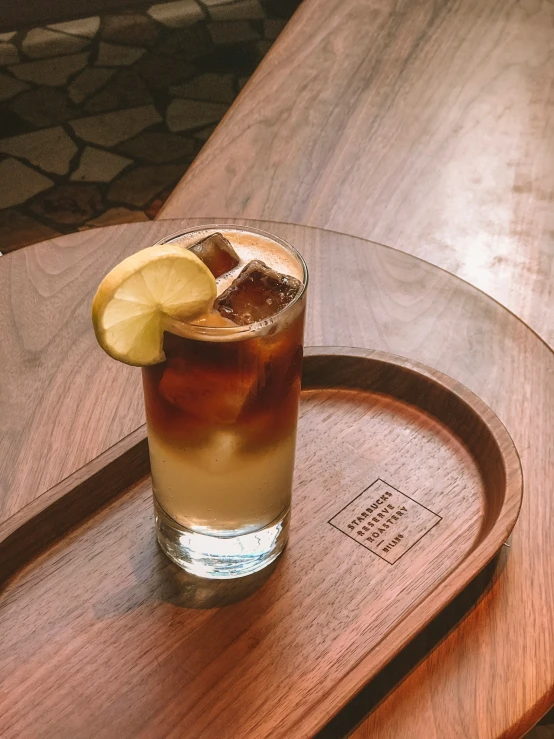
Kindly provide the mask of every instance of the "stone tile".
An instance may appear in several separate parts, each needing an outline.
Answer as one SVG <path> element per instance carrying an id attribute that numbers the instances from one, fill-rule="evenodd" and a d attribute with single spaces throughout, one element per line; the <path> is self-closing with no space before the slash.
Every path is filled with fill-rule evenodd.
<path id="1" fill-rule="evenodd" d="M 142 210 L 134 210 L 124 207 L 115 207 L 108 210 L 100 216 L 87 222 L 85 226 L 94 227 L 100 227 L 135 222 L 142 222 L 151 220 Z"/>
<path id="2" fill-rule="evenodd" d="M 254 44 L 248 43 L 235 43 L 215 46 L 213 50 L 207 53 L 200 59 L 196 63 L 199 71 L 206 72 L 232 73 L 238 76 L 250 76 L 256 69 L 261 59 L 260 55 Z"/>
<path id="3" fill-rule="evenodd" d="M 151 219 L 155 218 L 160 210 L 171 194 L 173 188 L 167 188 L 160 193 L 150 204 L 145 210 L 145 214 Z"/>
<path id="4" fill-rule="evenodd" d="M 101 41 L 99 45 L 99 50 L 96 64 L 100 66 L 128 66 L 138 61 L 145 52 L 145 49 L 136 47 L 117 45 Z"/>
<path id="5" fill-rule="evenodd" d="M 80 51 L 90 43 L 88 39 L 69 35 L 46 28 L 34 28 L 27 33 L 22 43 L 22 48 L 26 55 L 33 58 L 40 58 L 49 57 L 72 53 Z"/>
<path id="6" fill-rule="evenodd" d="M 540 725 L 535 727 L 522 738 L 524 739 L 554 739 L 554 725 Z"/>
<path id="7" fill-rule="evenodd" d="M 213 41 L 217 44 L 235 44 L 246 41 L 255 41 L 260 39 L 259 33 L 246 21 L 241 20 L 239 21 L 233 21 L 214 23 L 209 24 L 209 31 Z"/>
<path id="8" fill-rule="evenodd" d="M 70 124 L 77 136 L 88 142 L 103 146 L 113 146 L 136 135 L 149 126 L 162 120 L 161 116 L 151 104 L 126 110 L 112 112 L 71 121 Z"/>
<path id="9" fill-rule="evenodd" d="M 98 113 L 127 108 L 145 104 L 152 102 L 152 96 L 148 87 L 139 75 L 131 69 L 121 69 L 112 81 L 107 84 L 105 88 L 89 99 L 84 106 L 87 113 Z"/>
<path id="10" fill-rule="evenodd" d="M 23 93 L 10 103 L 10 107 L 22 118 L 37 127 L 52 126 L 78 116 L 79 110 L 67 100 L 63 90 L 41 87 Z"/>
<path id="11" fill-rule="evenodd" d="M 82 69 L 87 64 L 87 53 L 70 55 L 44 60 L 25 63 L 10 67 L 10 69 L 18 78 L 43 85 L 52 86 L 60 86 L 66 84 L 69 77 L 74 73 Z"/>
<path id="12" fill-rule="evenodd" d="M 214 5 L 209 7 L 209 14 L 213 21 L 218 21 L 249 19 L 261 19 L 266 17 L 264 10 L 258 0 L 239 0 L 236 2 Z"/>
<path id="13" fill-rule="evenodd" d="M 148 83 L 151 88 L 165 91 L 170 86 L 187 80 L 194 76 L 197 72 L 196 68 L 190 64 L 184 62 L 176 64 L 172 57 L 154 53 L 146 53 L 137 63 L 133 69 L 141 74 L 144 80 Z"/>
<path id="14" fill-rule="evenodd" d="M 165 36 L 163 43 L 159 44 L 156 52 L 172 57 L 176 61 L 195 62 L 206 54 L 213 45 L 210 35 L 206 31 L 205 24 L 201 24 L 190 28 L 179 29 L 171 31 Z"/>
<path id="15" fill-rule="evenodd" d="M 168 106 L 166 117 L 168 128 L 173 132 L 188 130 L 210 124 L 219 122 L 227 110 L 228 106 L 223 104 L 179 99 L 174 99 Z"/>
<path id="16" fill-rule="evenodd" d="M 160 35 L 160 31 L 157 25 L 152 19 L 145 15 L 132 13 L 118 15 L 108 15 L 103 18 L 102 31 L 102 39 L 116 43 L 131 44 L 148 47 L 153 45 L 158 39 Z"/>
<path id="17" fill-rule="evenodd" d="M 289 20 L 300 4 L 302 0 L 261 0 L 263 6 L 269 18 L 279 18 Z"/>
<path id="18" fill-rule="evenodd" d="M 207 141 L 208 139 L 214 131 L 217 126 L 217 124 L 208 127 L 199 131 L 194 134 L 194 138 L 200 141 Z"/>
<path id="19" fill-rule="evenodd" d="M 67 34 L 89 38 L 93 38 L 96 34 L 100 25 L 100 18 L 96 16 L 64 22 L 56 24 L 50 24 L 49 28 L 66 33 Z"/>
<path id="20" fill-rule="evenodd" d="M 8 100 L 29 87 L 26 83 L 0 71 L 0 101 Z"/>
<path id="21" fill-rule="evenodd" d="M 9 106 L 17 104 L 19 99 L 17 96 L 14 100 L 10 101 L 6 104 L 2 105 L 0 116 L 0 120 L 1 136 L 6 137 L 18 135 L 24 132 L 35 130 L 35 127 L 23 118 L 11 110 Z"/>
<path id="22" fill-rule="evenodd" d="M 17 64 L 20 60 L 19 54 L 15 46 L 11 43 L 7 43 L 3 42 L 5 43 L 0 43 L 0 66 L 6 66 L 10 64 Z"/>
<path id="23" fill-rule="evenodd" d="M 12 31 L 10 32 L 0 33 L 0 42 L 6 42 L 10 40 L 15 36 L 17 32 L 16 31 Z"/>
<path id="24" fill-rule="evenodd" d="M 108 199 L 114 202 L 140 207 L 144 206 L 165 188 L 171 186 L 177 182 L 184 173 L 185 167 L 180 164 L 167 164 L 158 166 L 140 166 L 122 174 L 112 185 L 108 192 Z"/>
<path id="25" fill-rule="evenodd" d="M 284 28 L 286 24 L 286 20 L 274 19 L 269 19 L 264 21 L 264 32 L 265 38 L 271 40 L 275 40 Z"/>
<path id="26" fill-rule="evenodd" d="M 148 14 L 158 22 L 168 27 L 175 28 L 190 25 L 203 18 L 205 14 L 194 0 L 179 0 L 181 1 L 155 4 L 148 9 Z"/>
<path id="27" fill-rule="evenodd" d="M 71 180 L 76 181 L 101 182 L 111 182 L 125 167 L 131 163 L 131 160 L 113 153 L 100 149 L 90 147 L 86 147 L 81 156 L 78 169 L 71 176 Z"/>
<path id="28" fill-rule="evenodd" d="M 9 183 L 9 187 L 3 186 L 0 190 L 0 209 L 12 207 L 21 204 L 35 195 L 51 187 L 54 183 L 48 178 L 13 158 L 9 158 L 0 162 L 0 182 Z"/>
<path id="29" fill-rule="evenodd" d="M 53 128 L 45 129 L 8 138 L 0 139 L 0 152 L 25 159 L 41 169 L 61 175 L 66 174 L 69 170 L 69 166 L 72 158 L 77 151 L 77 146 L 62 128 L 58 126 Z"/>
<path id="30" fill-rule="evenodd" d="M 170 87 L 170 93 L 177 96 L 192 99 L 226 103 L 232 102 L 236 96 L 234 85 L 234 77 L 229 74 L 224 75 L 212 73 L 207 73 L 197 77 L 182 85 Z"/>
<path id="31" fill-rule="evenodd" d="M 16 209 L 0 210 L 0 242 L 3 253 L 10 252 L 28 245 L 40 242 L 54 237 L 60 235 L 59 231 L 44 225 Z"/>
<path id="32" fill-rule="evenodd" d="M 196 152 L 197 145 L 191 140 L 177 135 L 164 132 L 143 132 L 133 139 L 122 143 L 117 150 L 136 159 L 161 164 L 185 158 L 192 159 Z"/>
<path id="33" fill-rule="evenodd" d="M 103 209 L 102 196 L 97 185 L 85 183 L 71 183 L 57 186 L 46 193 L 37 196 L 29 206 L 32 212 L 51 221 L 55 224 L 74 226 L 81 225 L 100 213 Z"/>
<path id="34" fill-rule="evenodd" d="M 273 44 L 273 41 L 266 39 L 262 39 L 256 43 L 256 47 L 262 56 L 265 56 Z"/>
<path id="35" fill-rule="evenodd" d="M 68 93 L 70 98 L 74 103 L 79 104 L 110 80 L 118 69 L 87 67 L 73 80 L 68 89 Z"/>

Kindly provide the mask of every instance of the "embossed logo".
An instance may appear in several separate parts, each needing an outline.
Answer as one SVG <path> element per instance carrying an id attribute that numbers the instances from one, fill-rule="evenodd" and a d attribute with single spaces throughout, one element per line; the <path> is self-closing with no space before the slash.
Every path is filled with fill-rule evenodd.
<path id="1" fill-rule="evenodd" d="M 329 524 L 390 564 L 394 564 L 424 536 L 442 520 L 440 516 L 379 478 L 329 520 Z"/>

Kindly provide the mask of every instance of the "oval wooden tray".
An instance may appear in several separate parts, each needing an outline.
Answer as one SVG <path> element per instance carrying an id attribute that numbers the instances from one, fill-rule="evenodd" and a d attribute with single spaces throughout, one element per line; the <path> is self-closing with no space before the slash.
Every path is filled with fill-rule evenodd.
<path id="1" fill-rule="evenodd" d="M 509 435 L 492 411 L 466 388 L 439 373 L 395 356 L 363 349 L 308 349 L 305 362 L 290 544 L 276 567 L 240 581 L 212 582 L 196 579 L 179 570 L 162 554 L 155 543 L 144 429 L 140 429 L 42 497 L 0 528 L 0 573 L 5 579 L 26 563 L 5 585 L 0 613 L 3 648 L 0 653 L 2 736 L 157 737 L 308 737 L 321 728 L 495 556 L 516 521 L 523 493 L 519 458 Z M 37 556 L 36 552 L 65 531 L 65 535 Z"/>

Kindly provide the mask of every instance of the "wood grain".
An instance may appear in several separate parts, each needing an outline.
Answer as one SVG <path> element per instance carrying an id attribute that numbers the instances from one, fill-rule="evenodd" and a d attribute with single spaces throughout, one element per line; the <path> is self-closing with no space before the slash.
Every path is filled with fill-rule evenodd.
<path id="1" fill-rule="evenodd" d="M 554 347 L 554 321 L 553 138 L 554 10 L 551 2 L 482 0 L 366 0 L 305 0 L 177 188 L 159 217 L 214 216 L 261 218 L 319 226 L 380 241 L 417 255 L 462 277 L 506 305 Z M 553 681 L 538 668 L 520 667 L 506 692 L 515 699 L 511 702 L 491 696 L 488 686 L 496 674 L 485 659 L 467 658 L 467 650 L 498 650 L 497 641 L 520 640 L 515 623 L 483 644 L 474 639 L 464 646 L 465 633 L 460 630 L 449 660 L 441 648 L 373 716 L 359 736 L 388 739 L 404 736 L 445 737 L 499 736 L 522 717 L 523 724 L 510 735 L 517 736 L 554 702 Z M 501 620 L 505 626 L 518 599 L 509 575 L 501 584 L 515 595 Z M 534 512 L 535 519 L 552 516 L 550 503 L 544 502 Z M 473 686 L 475 699 L 461 677 L 452 677 L 463 663 L 466 684 Z M 540 700 L 535 689 L 540 682 L 548 688 Z M 527 605 L 529 619 L 535 620 L 532 598 Z M 501 619 L 497 612 L 486 609 L 487 618 Z M 522 572 L 516 582 L 526 589 Z M 546 475 L 554 477 L 551 462 Z"/>
<path id="2" fill-rule="evenodd" d="M 305 0 L 159 214 L 161 218 L 227 216 L 300 223 L 369 238 L 419 256 L 462 277 L 504 304 L 554 346 L 554 222 L 552 217 L 554 130 L 554 7 L 552 2 L 500 0 Z"/>
<path id="3" fill-rule="evenodd" d="M 140 425 L 136 430 L 103 452 L 89 463 L 58 483 L 6 520 L 0 523 L 0 585 L 34 556 L 72 527 L 97 510 L 113 497 L 145 475 L 149 474 L 148 451 L 145 428 Z"/>
<path id="4" fill-rule="evenodd" d="M 150 488 L 140 481 L 124 495 L 29 565 L 4 591 L 0 619 L 7 659 L 0 657 L 1 709 L 4 737 L 76 735 L 80 737 L 113 736 L 115 715 L 120 737 L 305 737 L 313 735 L 357 689 L 373 676 L 494 557 L 512 528 L 521 503 L 522 479 L 517 453 L 505 429 L 490 410 L 458 382 L 410 362 L 382 352 L 328 348 L 307 353 L 303 378 L 293 515 L 289 548 L 270 579 L 246 601 L 215 610 L 185 610 L 154 595 L 174 588 L 176 571 L 162 562 L 151 542 L 154 522 Z M 83 470 L 82 477 L 53 505 L 52 521 L 70 498 L 60 524 L 82 522 L 79 501 L 86 506 L 99 482 L 97 459 Z M 144 443 L 131 460 L 128 444 L 111 468 L 111 488 L 119 481 L 122 494 L 131 474 L 143 477 L 148 452 Z M 55 659 L 51 659 L 51 622 L 56 623 L 56 640 L 66 639 Z M 228 583 L 212 583 L 213 607 L 220 587 L 224 605 L 229 589 Z M 67 716 L 75 695 L 87 696 L 86 705 Z M 131 576 L 125 563 L 130 556 L 140 561 Z M 109 665 L 110 656 L 123 648 L 126 657 Z M 159 690 L 171 676 L 178 691 Z M 166 626 L 179 619 L 179 631 Z"/>
<path id="5" fill-rule="evenodd" d="M 483 737 L 518 737 L 546 711 L 554 698 L 554 631 L 550 615 L 554 610 L 551 509 L 551 481 L 554 477 L 551 449 L 551 410 L 554 404 L 554 357 L 551 350 L 518 319 L 471 286 L 414 257 L 364 240 L 305 227 L 256 221 L 247 224 L 273 232 L 296 246 L 306 257 L 311 276 L 306 344 L 356 346 L 388 351 L 436 368 L 457 380 L 481 397 L 507 427 L 521 456 L 526 493 L 502 573 L 477 606 L 371 715 L 371 736 L 377 738 L 420 736 L 424 739 Z M 0 356 L 11 358 L 0 367 L 2 435 L 0 461 L 3 520 L 90 461 L 143 423 L 140 374 L 111 361 L 95 345 L 89 322 L 89 304 L 98 279 L 122 257 L 181 228 L 200 224 L 193 219 L 121 226 L 60 238 L 4 256 L 0 261 Z"/>
<path id="6" fill-rule="evenodd" d="M 0 438 L 0 519 L 4 520 L 136 429 L 142 422 L 142 397 L 137 375 L 131 369 L 110 361 L 91 339 L 90 305 L 96 288 L 105 273 L 121 259 L 121 247 L 106 252 L 106 240 L 91 232 L 72 235 L 52 243 L 49 248 L 34 247 L 2 257 L 0 268 L 0 355 L 4 360 L 0 369 L 2 430 Z M 123 407 L 118 406 L 124 396 Z"/>

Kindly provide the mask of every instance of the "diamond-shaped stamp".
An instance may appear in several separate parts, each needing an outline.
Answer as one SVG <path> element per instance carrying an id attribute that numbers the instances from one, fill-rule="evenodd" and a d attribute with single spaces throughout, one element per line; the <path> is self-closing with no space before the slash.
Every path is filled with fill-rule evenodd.
<path id="1" fill-rule="evenodd" d="M 328 521 L 331 525 L 390 564 L 394 564 L 425 535 L 442 520 L 440 516 L 382 480 L 378 479 Z"/>

